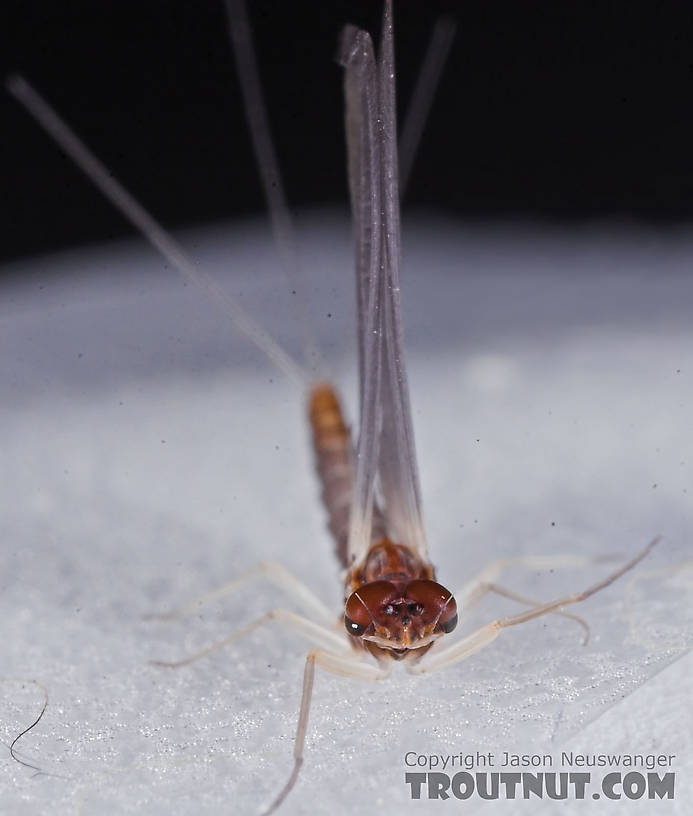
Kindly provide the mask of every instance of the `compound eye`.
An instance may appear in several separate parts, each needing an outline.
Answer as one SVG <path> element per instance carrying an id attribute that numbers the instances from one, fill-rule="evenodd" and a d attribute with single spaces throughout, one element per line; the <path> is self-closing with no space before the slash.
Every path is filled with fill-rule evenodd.
<path id="1" fill-rule="evenodd" d="M 362 636 L 368 628 L 374 625 L 376 618 L 385 612 L 386 608 L 396 596 L 396 589 L 391 583 L 384 581 L 377 581 L 363 585 L 349 596 L 346 602 L 344 620 L 346 629 L 349 634 L 358 637 Z"/>
<path id="2" fill-rule="evenodd" d="M 347 633 L 353 636 L 359 637 L 363 635 L 366 630 L 367 626 L 359 623 L 351 619 L 345 614 L 344 619 L 345 626 Z"/>
<path id="3" fill-rule="evenodd" d="M 456 610 L 455 613 L 449 618 L 444 621 L 439 621 L 439 625 L 442 631 L 447 634 L 451 632 L 455 629 L 458 622 L 458 616 Z M 456 607 L 455 601 L 450 602 Z"/>
<path id="4" fill-rule="evenodd" d="M 432 580 L 421 579 L 410 582 L 407 587 L 407 595 L 410 602 L 422 607 L 421 615 L 425 623 L 435 623 L 437 628 L 446 633 L 453 631 L 457 624 L 457 608 L 455 600 L 449 590 Z"/>
<path id="5" fill-rule="evenodd" d="M 455 599 L 450 595 L 438 619 L 437 624 L 444 633 L 450 633 L 455 629 L 458 621 L 457 607 Z"/>

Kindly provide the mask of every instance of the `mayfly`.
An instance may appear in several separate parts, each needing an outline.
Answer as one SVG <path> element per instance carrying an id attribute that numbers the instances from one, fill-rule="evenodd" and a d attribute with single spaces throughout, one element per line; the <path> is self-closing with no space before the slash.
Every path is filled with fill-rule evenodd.
<path id="1" fill-rule="evenodd" d="M 354 445 L 334 387 L 323 381 L 309 387 L 309 415 L 322 494 L 344 579 L 345 609 L 337 625 L 331 611 L 300 581 L 279 564 L 268 563 L 170 614 L 169 618 L 199 607 L 199 603 L 233 591 L 253 577 L 263 576 L 287 593 L 305 614 L 283 609 L 273 610 L 227 638 L 172 666 L 188 663 L 274 619 L 316 643 L 306 658 L 292 773 L 269 810 L 275 810 L 294 787 L 302 764 L 316 666 L 347 677 L 375 680 L 386 678 L 396 662 L 421 675 L 451 666 L 487 646 L 504 629 L 552 612 L 573 617 L 562 608 L 580 602 L 619 578 L 649 553 L 656 539 L 623 566 L 589 588 L 547 603 L 532 601 L 491 583 L 506 562 L 498 561 L 454 594 L 437 581 L 426 543 L 404 355 L 399 281 L 400 227 L 391 0 L 386 0 L 378 58 L 368 33 L 348 25 L 342 35 L 339 53 L 345 76 L 348 175 L 354 222 L 358 319 L 359 429 Z M 242 331 L 293 378 L 302 381 L 301 368 L 217 286 L 192 265 L 178 245 L 119 184 L 24 79 L 14 77 L 7 86 L 116 205 L 176 268 L 213 294 Z M 520 613 L 492 621 L 444 648 L 438 642 L 455 630 L 461 612 L 491 590 L 528 606 Z M 537 559 L 525 558 L 512 563 L 537 564 Z"/>

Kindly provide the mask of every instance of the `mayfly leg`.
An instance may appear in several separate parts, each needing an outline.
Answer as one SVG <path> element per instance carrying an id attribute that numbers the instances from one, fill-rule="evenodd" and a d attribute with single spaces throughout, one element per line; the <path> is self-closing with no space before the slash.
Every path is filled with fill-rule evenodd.
<path id="1" fill-rule="evenodd" d="M 181 659 L 169 661 L 159 659 L 150 661 L 154 665 L 170 668 L 178 668 L 192 663 L 230 645 L 254 631 L 272 622 L 276 622 L 288 629 L 297 633 L 309 640 L 312 644 L 317 644 L 327 649 L 345 652 L 350 655 L 349 646 L 341 632 L 325 624 L 319 624 L 310 619 L 289 610 L 280 608 L 272 610 L 230 634 Z"/>
<path id="2" fill-rule="evenodd" d="M 493 581 L 503 572 L 509 569 L 520 568 L 528 570 L 549 570 L 580 567 L 603 562 L 607 560 L 613 560 L 614 556 L 587 556 L 567 554 L 559 555 L 527 555 L 512 557 L 499 558 L 487 565 L 471 579 L 459 588 L 454 594 L 464 606 L 469 604 L 472 596 L 476 594 L 478 586 Z"/>
<path id="3" fill-rule="evenodd" d="M 301 701 L 298 722 L 294 743 L 294 765 L 289 778 L 277 796 L 266 810 L 262 811 L 262 816 L 268 816 L 278 809 L 295 786 L 303 761 L 304 749 L 313 690 L 316 666 L 338 676 L 372 682 L 384 679 L 391 673 L 391 666 L 374 665 L 361 660 L 352 653 L 345 656 L 331 653 L 322 649 L 312 649 L 307 655 L 305 665 Z"/>
<path id="4" fill-rule="evenodd" d="M 537 609 L 544 606 L 544 602 L 533 599 L 502 586 L 491 582 L 487 582 L 478 585 L 476 592 L 468 598 L 465 609 L 467 611 L 479 602 L 483 596 L 491 593 L 533 608 Z M 573 613 L 557 608 L 549 613 L 575 621 L 583 630 L 583 636 L 582 645 L 588 645 L 590 634 L 590 628 L 588 623 L 581 617 Z"/>
<path id="5" fill-rule="evenodd" d="M 258 579 L 263 579 L 282 591 L 308 616 L 322 622 L 331 622 L 334 617 L 333 613 L 308 586 L 278 562 L 268 561 L 260 563 L 223 585 L 200 595 L 184 604 L 167 612 L 150 614 L 146 617 L 153 620 L 175 620 L 197 611 L 203 606 L 233 594 L 247 585 Z"/>
<path id="6" fill-rule="evenodd" d="M 467 611 L 478 604 L 486 594 L 491 593 L 537 608 L 543 606 L 542 602 L 524 596 L 496 583 L 498 576 L 506 570 L 520 568 L 531 570 L 551 570 L 572 567 L 580 567 L 601 562 L 607 559 L 602 557 L 567 555 L 558 555 L 538 556 L 529 555 L 516 557 L 499 558 L 489 564 L 470 580 L 453 593 L 460 608 Z M 582 617 L 570 612 L 559 609 L 552 613 L 573 620 L 581 626 L 584 632 L 583 646 L 589 641 L 590 627 Z"/>
<path id="7" fill-rule="evenodd" d="M 647 556 L 660 540 L 659 536 L 654 539 L 635 556 L 619 568 L 586 589 L 540 605 L 521 613 L 492 621 L 479 628 L 458 642 L 437 652 L 430 652 L 418 663 L 408 668 L 412 674 L 428 673 L 449 667 L 471 656 L 491 643 L 503 629 L 518 625 L 573 604 L 581 602 L 598 592 L 604 589 L 631 570 Z"/>
<path id="8" fill-rule="evenodd" d="M 675 565 L 642 572 L 631 577 L 627 585 L 625 597 L 630 636 L 636 642 L 645 647 L 662 649 L 675 648 L 678 644 L 668 641 L 648 638 L 640 629 L 647 628 L 636 620 L 635 605 L 635 596 L 637 585 L 654 580 L 664 580 L 666 577 L 693 570 L 693 561 L 689 560 Z"/>

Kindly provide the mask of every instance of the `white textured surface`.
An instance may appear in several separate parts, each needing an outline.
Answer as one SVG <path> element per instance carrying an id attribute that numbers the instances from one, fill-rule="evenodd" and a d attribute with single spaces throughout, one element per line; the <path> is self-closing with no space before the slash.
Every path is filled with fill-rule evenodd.
<path id="1" fill-rule="evenodd" d="M 37 776 L 5 755 L 0 762 L 0 800 L 12 814 L 181 813 L 251 812 L 271 799 L 288 774 L 306 644 L 271 628 L 189 667 L 171 671 L 149 666 L 149 658 L 182 656 L 282 602 L 267 586 L 256 585 L 177 624 L 146 623 L 141 616 L 182 602 L 266 558 L 290 565 L 338 612 L 341 592 L 314 480 L 301 395 L 245 344 L 199 294 L 184 286 L 142 248 L 114 247 L 90 254 L 77 252 L 22 265 L 4 286 L 0 310 L 3 421 L 1 426 L 2 558 L 0 722 L 5 745 L 36 717 L 43 699 L 31 679 L 48 687 L 49 705 L 42 722 L 16 745 L 21 757 L 45 772 Z M 572 622 L 546 618 L 505 633 L 493 646 L 450 670 L 420 680 L 398 672 L 379 687 L 318 675 L 304 771 L 284 813 L 376 811 L 439 813 L 443 802 L 409 802 L 403 752 L 552 751 L 575 744 L 584 751 L 672 752 L 679 757 L 676 802 L 647 803 L 673 814 L 690 812 L 693 741 L 689 724 L 691 658 L 685 654 L 693 639 L 693 569 L 651 573 L 691 559 L 693 332 L 691 325 L 693 241 L 685 235 L 584 229 L 580 234 L 425 224 L 409 235 L 403 291 L 415 421 L 431 550 L 441 581 L 453 589 L 496 556 L 520 553 L 632 554 L 659 532 L 665 539 L 640 571 L 632 593 L 640 640 L 629 634 L 624 581 L 589 600 L 580 611 L 592 625 L 592 642 L 584 649 Z M 322 342 L 354 416 L 353 319 L 348 228 L 323 222 L 304 235 L 303 254 Z M 218 239 L 200 232 L 183 240 L 268 327 L 290 344 L 296 326 L 275 290 L 274 257 L 262 230 L 244 225 Z M 612 567 L 603 563 L 587 569 L 505 575 L 502 583 L 543 598 L 582 588 Z M 515 607 L 489 598 L 472 620 L 479 623 Z M 641 812 L 645 802 L 609 803 L 611 812 Z M 601 803 L 567 801 L 562 807 L 589 813 Z M 470 800 L 467 810 L 519 806 Z"/>

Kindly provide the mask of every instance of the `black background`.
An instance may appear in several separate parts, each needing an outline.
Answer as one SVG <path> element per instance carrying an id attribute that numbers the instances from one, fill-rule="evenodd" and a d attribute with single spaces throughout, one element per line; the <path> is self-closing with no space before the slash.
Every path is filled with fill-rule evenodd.
<path id="1" fill-rule="evenodd" d="M 662 229 L 688 218 L 693 211 L 693 33 L 691 3 L 639 4 L 624 2 L 513 4 L 395 0 L 395 21 L 400 110 L 404 110 L 435 18 L 444 12 L 458 19 L 457 35 L 414 168 L 406 203 L 474 217 L 588 219 L 612 216 L 654 222 Z M 264 203 L 242 109 L 222 2 L 137 2 L 28 2 L 4 5 L 2 72 L 21 71 L 35 84 L 130 190 L 169 228 L 264 211 Z M 333 60 L 339 28 L 348 21 L 379 31 L 380 2 L 277 2 L 251 0 L 249 4 L 270 118 L 292 207 L 344 204 L 346 197 L 340 70 Z M 4 259 L 130 234 L 130 228 L 98 195 L 6 93 L 1 100 L 3 210 L 1 252 Z"/>

